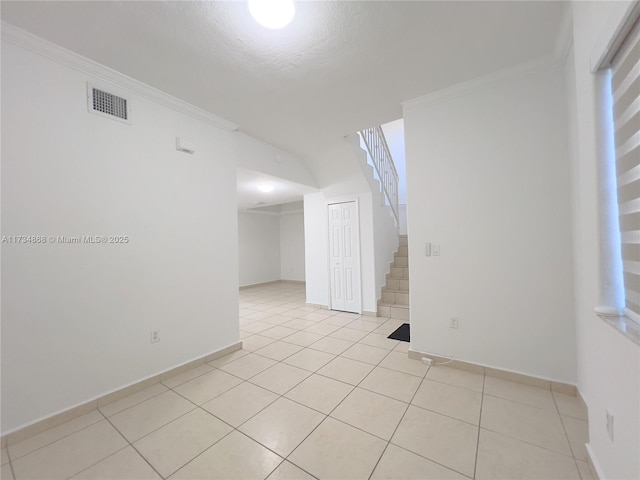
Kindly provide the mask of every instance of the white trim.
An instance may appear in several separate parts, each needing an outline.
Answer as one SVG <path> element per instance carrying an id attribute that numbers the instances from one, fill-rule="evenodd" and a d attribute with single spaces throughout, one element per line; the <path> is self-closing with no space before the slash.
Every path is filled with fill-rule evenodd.
<path id="1" fill-rule="evenodd" d="M 454 368 L 464 369 L 465 366 L 478 369 L 489 369 L 489 371 L 485 370 L 484 374 L 488 376 L 494 376 L 491 371 L 514 375 L 531 380 L 527 384 L 534 384 L 530 382 L 546 382 L 563 384 L 568 386 L 578 388 L 575 384 L 565 380 L 554 379 L 546 376 L 540 376 L 516 370 L 508 369 L 503 367 L 499 367 L 488 364 L 472 361 L 452 355 L 446 355 L 439 353 L 427 352 L 416 350 L 410 345 L 408 356 L 414 359 L 418 359 L 418 357 L 426 356 L 436 361 L 445 360 L 453 362 L 447 366 Z"/>
<path id="2" fill-rule="evenodd" d="M 277 212 L 259 211 L 258 211 L 250 209 L 242 210 L 244 209 L 240 209 L 239 208 L 238 213 L 244 213 L 251 214 L 268 216 L 279 217 L 281 213 Z"/>
<path id="3" fill-rule="evenodd" d="M 640 315 L 625 307 L 623 311 L 624 316 L 631 320 L 633 322 L 637 325 L 640 326 Z"/>
<path id="4" fill-rule="evenodd" d="M 427 107 L 492 88 L 521 77 L 545 71 L 557 69 L 562 67 L 562 62 L 554 56 L 549 56 L 534 61 L 525 63 L 518 66 L 497 71 L 493 73 L 451 86 L 423 96 L 400 103 L 405 111 L 420 107 Z"/>
<path id="5" fill-rule="evenodd" d="M 298 210 L 283 212 L 274 212 L 262 211 L 258 211 L 254 209 L 248 209 L 244 210 L 239 208 L 238 213 L 248 213 L 261 215 L 274 216 L 280 217 L 283 216 L 299 214 L 303 214 L 305 210 Z"/>
<path id="6" fill-rule="evenodd" d="M 359 301 L 358 312 L 348 312 L 362 315 L 363 295 L 362 266 L 362 253 L 360 225 L 360 212 L 359 197 L 345 196 L 325 200 L 325 223 L 327 226 L 327 245 L 328 293 L 328 310 L 332 310 L 331 267 L 330 237 L 331 233 L 329 227 L 329 205 L 355 202 L 355 206 L 357 225 L 358 270 L 359 280 Z"/>
<path id="7" fill-rule="evenodd" d="M 624 336 L 636 344 L 640 346 L 640 324 L 638 315 L 626 308 L 621 312 L 614 307 L 602 306 L 594 307 L 594 311 L 598 317 Z"/>
<path id="8" fill-rule="evenodd" d="M 628 1 L 612 2 L 611 12 L 608 18 L 603 22 L 603 26 L 599 37 L 594 46 L 590 59 L 590 65 L 592 73 L 609 68 L 612 60 L 617 53 L 620 47 L 633 26 L 640 16 L 640 2 L 636 1 Z"/>
<path id="9" fill-rule="evenodd" d="M 605 477 L 602 472 L 601 468 L 596 458 L 592 447 L 590 443 L 586 443 L 585 446 L 588 456 L 588 464 L 594 471 L 591 472 L 595 474 L 597 480 L 605 479 Z"/>
<path id="10" fill-rule="evenodd" d="M 186 102 L 107 67 L 93 61 L 3 21 L 1 25 L 1 41 L 10 43 L 56 62 L 97 78 L 101 81 L 121 88 L 178 112 L 227 131 L 233 131 L 238 129 L 238 125 L 191 104 Z"/>
<path id="11" fill-rule="evenodd" d="M 302 209 L 300 210 L 295 210 L 283 212 L 280 212 L 280 215 L 283 216 L 299 214 L 303 214 L 304 212 L 304 210 Z"/>
<path id="12" fill-rule="evenodd" d="M 67 414 L 70 420 L 91 411 L 98 409 L 100 405 L 111 404 L 99 402 L 106 400 L 114 395 L 130 389 L 134 389 L 145 382 L 160 383 L 165 379 L 175 374 L 181 373 L 181 369 L 193 363 L 201 362 L 205 364 L 232 352 L 242 349 L 243 341 L 238 341 L 191 360 L 183 362 L 154 374 L 113 389 L 67 408 L 62 409 L 17 427 L 7 432 L 1 434 L 2 438 L 7 440 L 9 444 L 18 442 L 15 440 L 11 441 L 11 437 L 23 434 L 20 440 L 35 435 L 52 427 L 54 425 L 48 423 L 55 417 Z M 24 431 L 30 428 L 30 432 Z M 90 406 L 93 402 L 94 406 Z"/>

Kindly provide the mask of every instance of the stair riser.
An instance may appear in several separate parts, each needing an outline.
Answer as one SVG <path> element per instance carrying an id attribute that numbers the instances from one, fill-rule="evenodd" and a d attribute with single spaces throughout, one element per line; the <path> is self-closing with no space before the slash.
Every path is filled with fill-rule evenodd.
<path id="1" fill-rule="evenodd" d="M 409 281 L 401 279 L 387 278 L 386 283 L 382 290 L 406 293 L 410 292 L 409 291 Z"/>
<path id="2" fill-rule="evenodd" d="M 408 308 L 396 307 L 391 306 L 390 309 L 390 316 L 391 318 L 395 318 L 401 320 L 407 320 L 407 322 L 410 318 L 410 312 Z"/>
<path id="3" fill-rule="evenodd" d="M 408 280 L 409 278 L 409 269 L 406 267 L 391 267 L 391 271 L 387 278 L 399 279 Z"/>
<path id="4" fill-rule="evenodd" d="M 409 305 L 409 293 L 394 292 L 386 290 L 382 292 L 382 302 L 385 303 L 401 305 Z"/>
<path id="5" fill-rule="evenodd" d="M 400 285 L 400 280 L 398 279 L 387 278 L 386 283 L 384 289 L 391 290 L 397 290 L 395 291 L 401 290 Z"/>
<path id="6" fill-rule="evenodd" d="M 394 255 L 394 262 L 391 264 L 390 271 L 386 276 L 386 284 L 382 291 L 382 297 L 379 303 L 377 313 L 379 317 L 389 317 L 408 321 L 410 316 L 409 309 L 409 279 L 408 256 L 408 239 L 405 234 L 404 236 L 399 236 L 399 246 Z"/>
<path id="7" fill-rule="evenodd" d="M 408 265 L 408 257 L 395 257 L 394 261 L 392 265 L 392 266 L 397 267 L 407 267 Z"/>

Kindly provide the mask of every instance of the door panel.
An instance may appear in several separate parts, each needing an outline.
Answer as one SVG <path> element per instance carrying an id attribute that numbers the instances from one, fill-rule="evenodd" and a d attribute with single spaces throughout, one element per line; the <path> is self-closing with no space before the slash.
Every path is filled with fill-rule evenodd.
<path id="1" fill-rule="evenodd" d="M 359 252 L 359 229 L 356 202 L 345 202 L 347 203 L 333 204 L 329 205 L 330 249 L 331 309 L 361 313 L 360 257 Z"/>

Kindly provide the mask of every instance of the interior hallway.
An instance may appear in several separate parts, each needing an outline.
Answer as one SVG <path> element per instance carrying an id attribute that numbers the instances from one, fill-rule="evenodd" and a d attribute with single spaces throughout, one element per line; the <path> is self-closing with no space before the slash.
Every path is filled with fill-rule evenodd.
<path id="1" fill-rule="evenodd" d="M 304 285 L 282 282 L 240 290 L 240 325 L 244 349 L 176 376 L 136 394 L 2 450 L 2 479 L 33 479 L 39 478 L 110 479 L 290 479 L 333 478 L 494 479 L 498 478 L 591 479 L 585 451 L 587 417 L 575 397 L 442 366 L 429 367 L 407 357 L 408 344 L 385 338 L 403 322 L 395 319 L 367 317 L 306 307 Z"/>

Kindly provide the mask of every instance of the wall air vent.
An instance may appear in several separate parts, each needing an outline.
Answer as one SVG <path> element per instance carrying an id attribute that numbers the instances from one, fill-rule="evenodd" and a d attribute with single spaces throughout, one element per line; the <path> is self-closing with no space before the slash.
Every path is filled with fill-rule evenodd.
<path id="1" fill-rule="evenodd" d="M 103 90 L 88 83 L 88 108 L 90 112 L 127 123 L 130 123 L 130 105 L 128 99 Z"/>

